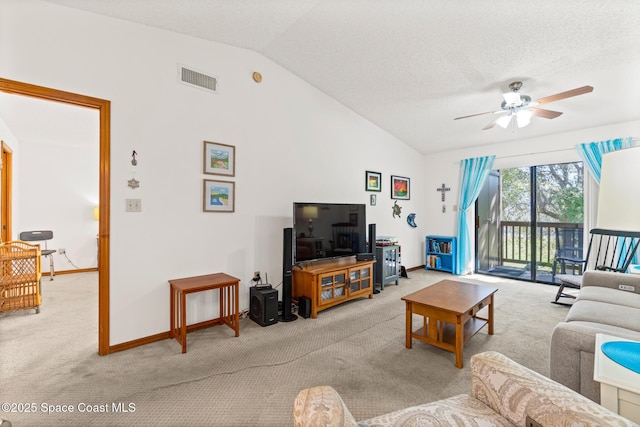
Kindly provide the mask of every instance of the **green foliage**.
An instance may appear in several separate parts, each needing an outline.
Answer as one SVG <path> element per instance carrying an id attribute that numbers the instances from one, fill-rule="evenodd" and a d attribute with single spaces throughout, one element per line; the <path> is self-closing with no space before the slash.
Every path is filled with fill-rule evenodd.
<path id="1" fill-rule="evenodd" d="M 537 221 L 546 222 L 559 222 L 582 223 L 584 218 L 583 169 L 581 162 L 559 164 L 539 166 L 535 167 L 537 189 L 536 193 Z M 515 169 L 507 169 L 501 170 L 502 211 L 502 219 L 508 221 L 530 221 L 531 189 L 530 179 L 531 167 Z"/>
<path id="2" fill-rule="evenodd" d="M 530 221 L 530 175 L 529 168 L 519 168 L 517 169 L 504 169 L 500 171 L 501 181 L 502 220 L 511 221 Z"/>

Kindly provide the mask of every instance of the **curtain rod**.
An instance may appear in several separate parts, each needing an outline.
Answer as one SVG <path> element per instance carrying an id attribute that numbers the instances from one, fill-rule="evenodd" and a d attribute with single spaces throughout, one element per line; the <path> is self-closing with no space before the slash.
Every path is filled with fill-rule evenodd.
<path id="1" fill-rule="evenodd" d="M 566 148 L 564 149 L 552 150 L 540 152 L 525 153 L 521 154 L 517 154 L 505 156 L 496 156 L 496 159 L 502 159 L 518 157 L 524 156 L 544 154 L 571 151 L 575 150 L 575 148 Z M 632 147 L 636 147 L 640 145 L 640 138 L 636 137 L 631 137 Z"/>
<path id="2" fill-rule="evenodd" d="M 546 151 L 540 152 L 541 151 L 536 152 L 528 153 L 517 154 L 505 156 L 496 156 L 496 159 L 501 159 L 517 157 L 533 155 L 545 154 L 569 151 L 573 151 L 576 149 L 574 148 L 565 148 L 567 149 L 562 149 Z"/>

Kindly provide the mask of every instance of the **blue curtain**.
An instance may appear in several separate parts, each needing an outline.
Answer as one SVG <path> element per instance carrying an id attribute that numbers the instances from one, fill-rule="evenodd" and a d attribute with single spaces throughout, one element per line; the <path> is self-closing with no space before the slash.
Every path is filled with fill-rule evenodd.
<path id="1" fill-rule="evenodd" d="M 632 146 L 632 137 L 624 138 L 595 142 L 585 143 L 576 145 L 576 149 L 590 172 L 598 184 L 600 183 L 602 161 L 602 157 L 605 153 L 618 150 L 624 148 L 628 148 Z"/>
<path id="2" fill-rule="evenodd" d="M 593 177 L 598 184 L 600 184 L 601 176 L 602 158 L 605 153 L 631 147 L 633 144 L 632 137 L 624 138 L 619 138 L 605 141 L 585 143 L 576 145 L 576 149 Z M 626 247 L 620 243 L 618 246 L 618 250 L 622 252 L 626 252 Z M 639 258 L 637 252 L 633 258 L 632 263 L 637 265 Z"/>
<path id="3" fill-rule="evenodd" d="M 467 264 L 471 257 L 471 236 L 467 220 L 467 214 L 477 198 L 493 166 L 495 159 L 495 155 L 483 157 L 466 159 L 461 161 L 462 176 L 459 200 L 457 248 L 458 246 L 455 274 L 464 274 L 466 269 Z"/>

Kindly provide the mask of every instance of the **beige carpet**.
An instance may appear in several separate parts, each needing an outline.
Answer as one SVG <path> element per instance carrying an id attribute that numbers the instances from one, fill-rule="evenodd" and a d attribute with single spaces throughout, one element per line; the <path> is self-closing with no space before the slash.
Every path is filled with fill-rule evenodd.
<path id="1" fill-rule="evenodd" d="M 188 334 L 188 353 L 183 355 L 176 340 L 166 340 L 103 357 L 97 355 L 97 274 L 89 273 L 59 276 L 52 282 L 43 279 L 44 300 L 40 315 L 32 310 L 0 315 L 0 402 L 31 404 L 32 413 L 0 413 L 0 418 L 9 419 L 16 426 L 271 426 L 275 427 L 292 425 L 292 401 L 302 388 L 329 383 L 338 390 L 356 419 L 361 420 L 401 408 L 468 392 L 470 388 L 469 358 L 472 354 L 493 349 L 540 373 L 548 375 L 550 337 L 553 326 L 565 317 L 568 307 L 550 304 L 557 287 L 482 276 L 457 277 L 438 272 L 414 270 L 396 286 L 390 285 L 372 299 L 359 299 L 319 313 L 318 319 L 304 319 L 262 327 L 247 318 L 241 320 L 240 337 L 236 338 L 228 327 L 218 326 Z M 405 348 L 405 306 L 400 297 L 446 278 L 499 287 L 495 300 L 495 327 L 493 337 L 483 329 L 464 346 L 464 369 L 455 369 L 453 354 L 415 341 L 411 350 Z M 44 414 L 46 405 L 69 405 L 75 412 Z M 118 405 L 130 412 L 113 412 Z M 86 408 L 109 412 L 86 412 Z"/>

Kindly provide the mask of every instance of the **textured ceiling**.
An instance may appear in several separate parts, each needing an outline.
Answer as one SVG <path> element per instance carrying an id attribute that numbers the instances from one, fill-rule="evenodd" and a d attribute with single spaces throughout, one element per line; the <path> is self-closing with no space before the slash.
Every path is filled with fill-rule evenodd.
<path id="1" fill-rule="evenodd" d="M 253 50 L 272 60 L 421 152 L 428 153 L 539 136 L 640 119 L 640 0 L 542 0 L 529 2 L 510 0 L 138 0 L 47 0 L 54 3 Z M 500 109 L 503 94 L 514 79 L 524 82 L 521 92 L 536 99 L 586 85 L 595 87 L 592 93 L 555 102 L 544 107 L 565 113 L 553 120 L 534 117 L 530 126 L 515 131 L 498 127 L 482 130 L 493 118 L 489 115 L 453 121 L 455 117 Z"/>

